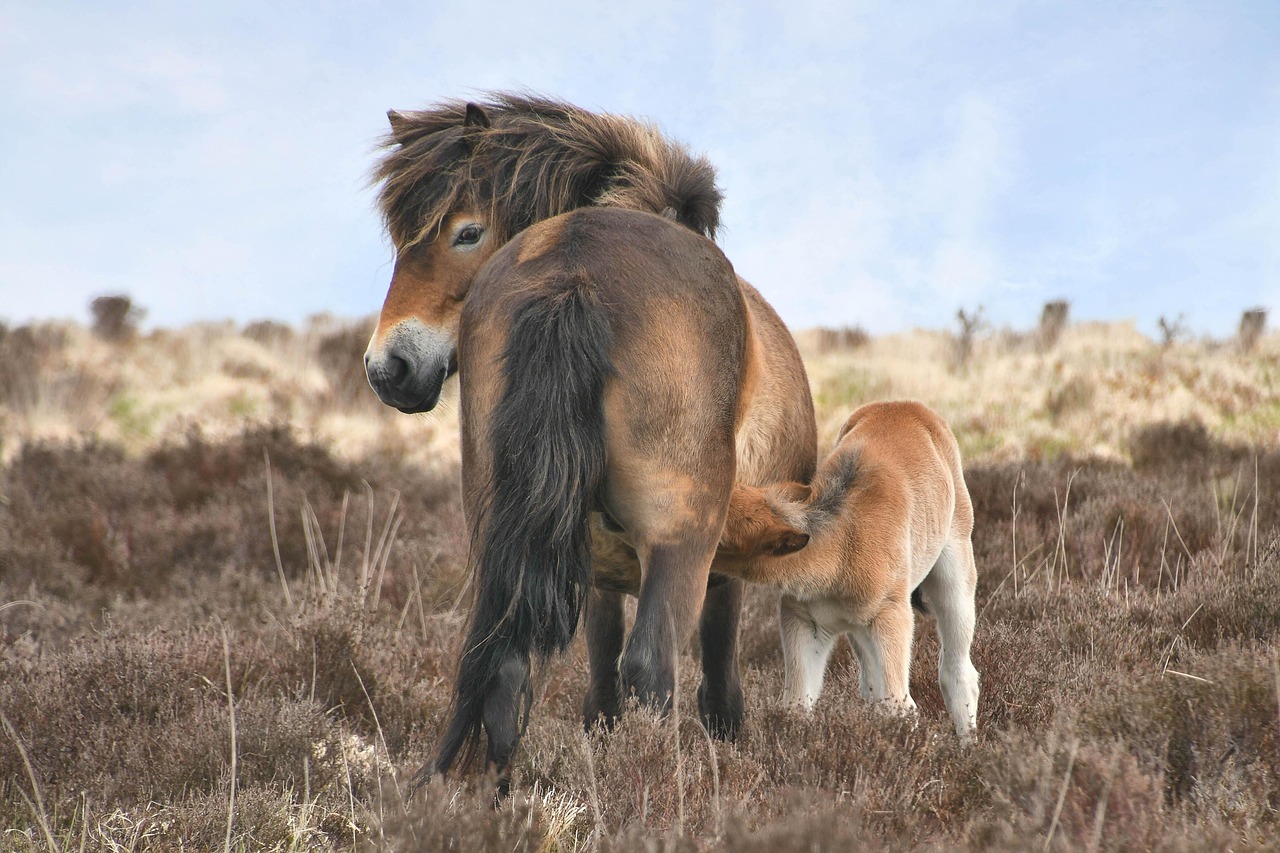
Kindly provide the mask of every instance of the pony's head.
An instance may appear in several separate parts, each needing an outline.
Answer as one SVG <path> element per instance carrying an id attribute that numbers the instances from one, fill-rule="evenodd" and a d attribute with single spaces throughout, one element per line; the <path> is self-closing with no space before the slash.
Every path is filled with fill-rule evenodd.
<path id="1" fill-rule="evenodd" d="M 809 543 L 810 534 L 803 529 L 804 501 L 808 499 L 809 489 L 801 484 L 782 484 L 764 489 L 737 484 L 732 491 L 725 525 L 718 548 L 718 554 L 731 557 L 782 556 L 801 550 Z"/>
<path id="2" fill-rule="evenodd" d="M 383 219 L 397 252 L 390 288 L 364 358 L 369 382 L 382 401 L 407 413 L 433 409 L 444 381 L 456 371 L 458 327 L 463 302 L 478 271 L 500 246 L 534 223 L 584 206 L 609 205 L 662 213 L 708 236 L 715 236 L 720 198 L 711 164 L 661 135 L 653 126 L 630 118 L 589 112 L 559 101 L 529 96 L 497 95 L 484 104 L 450 102 L 432 110 L 388 113 L 390 132 L 383 140 L 384 154 L 373 174 Z"/>
<path id="3" fill-rule="evenodd" d="M 490 222 L 463 173 L 472 155 L 477 135 L 490 125 L 483 109 L 469 103 L 455 116 L 435 114 L 433 123 L 392 111 L 387 114 L 392 128 L 386 146 L 391 149 L 375 175 L 382 183 L 380 198 L 385 221 L 397 252 L 390 287 L 364 358 L 368 381 L 383 402 L 406 413 L 430 411 L 436 405 L 444 381 L 457 370 L 457 331 L 463 301 L 476 272 L 498 247 Z"/>

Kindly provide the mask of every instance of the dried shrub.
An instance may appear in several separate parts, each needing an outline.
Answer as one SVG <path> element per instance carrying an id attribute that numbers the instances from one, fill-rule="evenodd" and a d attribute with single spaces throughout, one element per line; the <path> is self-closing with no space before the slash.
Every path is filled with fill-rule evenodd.
<path id="1" fill-rule="evenodd" d="M 270 320 L 259 320 L 247 324 L 244 328 L 242 333 L 244 337 L 268 346 L 276 346 L 290 342 L 294 338 L 295 333 L 292 327 L 286 324 Z"/>
<path id="2" fill-rule="evenodd" d="M 95 298 L 90 305 L 93 333 L 102 340 L 110 342 L 122 342 L 131 340 L 136 337 L 139 325 L 145 315 L 145 310 L 134 305 L 130 297 L 126 295 L 106 295 Z"/>
<path id="3" fill-rule="evenodd" d="M 938 645 L 932 616 L 918 615 L 910 686 L 921 713 L 914 723 L 884 716 L 859 698 L 857 660 L 843 641 L 833 657 L 823 696 L 812 716 L 784 710 L 775 592 L 751 589 L 741 625 L 747 721 L 736 744 L 710 743 L 696 721 L 697 657 L 681 656 L 677 723 L 633 708 L 609 734 L 583 735 L 578 715 L 586 680 L 583 643 L 537 669 L 532 722 L 517 757 L 514 799 L 494 809 L 486 779 L 448 780 L 403 803 L 406 779 L 431 753 L 448 708 L 463 629 L 463 538 L 455 472 L 427 476 L 379 459 L 341 464 L 319 448 L 264 430 L 216 441 L 197 436 L 136 458 L 104 445 L 48 445 L 19 454 L 0 480 L 0 600 L 16 603 L 0 609 L 0 708 L 28 752 L 61 847 L 95 849 L 221 849 L 230 777 L 229 725 L 220 617 L 227 626 L 238 732 L 238 808 L 233 846 L 246 848 L 719 850 L 896 849 L 1266 849 L 1280 831 L 1280 762 L 1275 649 L 1280 640 L 1280 512 L 1263 489 L 1254 546 L 1210 485 L 1239 476 L 1241 499 L 1280 477 L 1275 451 L 1226 445 L 1191 424 L 1135 433 L 1135 466 L 1080 458 L 973 466 L 965 474 L 975 501 L 979 615 L 973 656 L 982 678 L 978 741 L 965 748 L 955 738 L 937 686 Z M 393 483 L 406 510 L 377 609 L 361 605 L 358 569 L 367 529 L 350 484 L 368 478 L 381 500 Z M 25 768 L 11 737 L 0 742 L 0 825 L 17 830 L 6 839 L 39 838 Z M 343 560 L 333 594 L 312 594 L 301 515 L 306 499 L 320 520 L 330 561 Z M 264 447 L 271 453 L 280 544 L 296 591 L 292 610 L 282 602 L 266 529 Z M 347 535 L 339 550 L 334 533 L 349 493 Z M 154 581 L 134 586 L 128 576 L 146 565 Z"/>
<path id="4" fill-rule="evenodd" d="M 163 445 L 140 460 L 128 458 L 117 448 L 99 443 L 26 445 L 0 479 L 0 562 L 9 565 L 11 580 L 34 579 L 70 597 L 86 581 L 105 590 L 136 594 L 165 585 L 178 573 L 215 573 L 229 566 L 270 578 L 276 574 L 275 546 L 288 576 L 303 577 L 315 560 L 308 546 L 308 522 L 329 540 L 316 545 L 332 560 L 353 564 L 366 557 L 365 526 L 382 526 L 389 502 L 388 483 L 394 483 L 404 503 L 415 511 L 400 524 L 399 535 L 429 552 L 457 554 L 461 544 L 457 493 L 449 476 L 415 474 L 375 460 L 358 468 L 335 459 L 323 448 L 298 442 L 286 427 L 255 427 L 229 440 L 211 441 L 193 431 L 181 442 Z M 386 593 L 399 603 L 412 587 L 407 560 L 387 579 Z M 271 541 L 266 460 L 270 459 L 277 543 Z M 345 524 L 352 528 L 340 553 L 328 554 Z M 373 484 L 374 505 L 367 501 L 365 482 Z"/>
<path id="5" fill-rule="evenodd" d="M 837 352 L 857 350 L 867 345 L 872 338 L 866 331 L 859 327 L 847 327 L 833 328 L 821 327 L 814 330 L 813 341 L 813 347 L 817 353 L 822 354 Z"/>
<path id="6" fill-rule="evenodd" d="M 1158 325 L 1161 334 L 1160 341 L 1161 350 L 1167 350 L 1179 341 L 1187 337 L 1188 331 L 1185 325 L 1184 316 L 1180 314 L 1175 320 L 1171 321 L 1162 315 L 1158 320 Z"/>
<path id="7" fill-rule="evenodd" d="M 324 335 L 320 338 L 317 349 L 317 358 L 329 381 L 331 390 L 336 400 L 346 405 L 372 401 L 364 366 L 364 353 L 367 348 L 369 339 L 369 328 L 364 324 L 353 324 Z"/>
<path id="8" fill-rule="evenodd" d="M 1264 308 L 1259 307 L 1247 310 L 1242 314 L 1238 334 L 1238 338 L 1241 349 L 1245 352 L 1251 352 L 1256 346 L 1265 328 L 1267 312 Z"/>
<path id="9" fill-rule="evenodd" d="M 0 403 L 28 404 L 39 396 L 42 384 L 48 384 L 49 365 L 65 348 L 67 343 L 65 330 L 53 324 L 28 324 L 10 330 L 0 338 Z"/>
<path id="10" fill-rule="evenodd" d="M 1195 420 L 1174 422 L 1162 422 L 1145 425 L 1135 430 L 1129 441 L 1130 454 L 1135 468 L 1142 470 L 1170 467 L 1181 467 L 1188 463 L 1202 464 L 1213 455 L 1214 445 L 1204 424 Z"/>
<path id="11" fill-rule="evenodd" d="M 978 333 L 984 324 L 983 317 L 983 310 L 981 306 L 971 313 L 967 312 L 962 308 L 957 311 L 957 319 L 960 325 L 960 330 L 953 340 L 953 353 L 954 365 L 961 370 L 967 366 L 973 353 L 973 349 Z"/>
<path id="12" fill-rule="evenodd" d="M 1056 424 L 1071 414 L 1087 411 L 1093 402 L 1096 391 L 1095 383 L 1082 376 L 1075 376 L 1050 388 L 1046 395 L 1044 406 L 1052 422 Z"/>
<path id="13" fill-rule="evenodd" d="M 1047 352 L 1055 346 L 1068 323 L 1069 309 L 1069 303 L 1065 300 L 1056 300 L 1045 303 L 1043 307 L 1041 316 L 1037 330 L 1037 346 L 1041 352 Z"/>

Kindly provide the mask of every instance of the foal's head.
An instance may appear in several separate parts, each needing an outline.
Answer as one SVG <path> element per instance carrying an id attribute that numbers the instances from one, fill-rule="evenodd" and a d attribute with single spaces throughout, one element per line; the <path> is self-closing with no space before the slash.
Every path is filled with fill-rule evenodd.
<path id="1" fill-rule="evenodd" d="M 811 535 L 801 528 L 804 524 L 804 505 L 810 490 L 801 484 L 781 484 L 764 489 L 736 484 L 731 495 L 728 513 L 718 550 L 719 555 L 734 557 L 783 556 L 799 551 L 807 545 Z"/>
<path id="2" fill-rule="evenodd" d="M 549 98 L 499 94 L 484 104 L 450 102 L 431 110 L 388 113 L 391 129 L 384 141 L 385 153 L 374 172 L 383 218 L 397 253 L 390 289 L 364 359 L 370 384 L 384 402 L 405 412 L 426 412 L 435 406 L 444 380 L 456 370 L 456 348 L 462 304 L 480 267 L 508 240 L 534 223 L 584 206 L 605 205 L 662 213 L 708 236 L 715 236 L 720 198 L 711 164 L 661 135 L 652 125 L 625 117 L 593 113 Z"/>

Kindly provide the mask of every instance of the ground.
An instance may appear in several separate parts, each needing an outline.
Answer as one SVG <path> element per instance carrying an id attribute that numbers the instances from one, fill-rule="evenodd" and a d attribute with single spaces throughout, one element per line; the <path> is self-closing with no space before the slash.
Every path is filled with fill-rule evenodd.
<path id="1" fill-rule="evenodd" d="M 439 784 L 405 802 L 405 782 L 431 752 L 445 713 L 467 607 L 465 544 L 457 486 L 457 427 L 452 408 L 408 418 L 379 405 L 359 375 L 367 324 L 316 317 L 304 327 L 210 325 L 103 339 L 81 326 L 48 324 L 0 330 L 0 817 L 0 849 L 217 850 L 813 850 L 863 848 L 1276 849 L 1280 830 L 1280 434 L 1280 341 L 1154 343 L 1124 324 L 1069 325 L 1056 340 L 1007 332 L 979 334 L 965 349 L 945 331 L 883 337 L 802 335 L 825 446 L 850 410 L 869 399 L 916 397 L 942 411 L 957 431 L 975 504 L 980 614 L 973 654 L 983 689 L 977 744 L 958 743 L 936 688 L 937 643 L 929 617 L 919 618 L 911 690 L 921 710 L 916 722 L 884 718 L 857 699 L 857 662 L 844 645 L 836 652 L 824 697 L 810 718 L 780 709 L 781 662 L 773 594 L 753 590 L 742 629 L 747 722 L 736 744 L 710 741 L 696 720 L 697 648 L 683 658 L 676 714 L 662 722 L 636 709 L 609 736 L 583 734 L 577 715 L 586 680 L 583 641 L 537 673 L 534 713 L 515 768 L 516 795 L 495 810 L 485 782 Z"/>

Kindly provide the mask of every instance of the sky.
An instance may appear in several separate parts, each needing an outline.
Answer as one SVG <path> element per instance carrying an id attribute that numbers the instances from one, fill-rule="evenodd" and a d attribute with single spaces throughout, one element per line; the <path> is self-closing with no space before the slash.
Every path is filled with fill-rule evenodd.
<path id="1" fill-rule="evenodd" d="M 57 316 L 84 319 L 93 296 L 125 292 L 148 311 L 148 326 L 170 326 L 211 319 L 298 321 L 317 312 L 363 317 L 380 309 L 393 259 L 366 183 L 388 108 L 423 108 L 440 100 L 516 88 L 554 95 L 588 108 L 646 117 L 717 164 L 724 194 L 722 249 L 793 327 L 856 325 L 874 333 L 955 326 L 956 310 L 980 308 L 993 326 L 1031 327 L 1045 300 L 1068 299 L 1074 319 L 1133 320 L 1150 335 L 1162 315 L 1202 334 L 1230 335 L 1246 307 L 1280 308 L 1280 2 L 980 2 L 656 1 L 609 6 L 595 2 L 237 2 L 76 3 L 0 1 L 0 317 L 12 323 Z"/>

